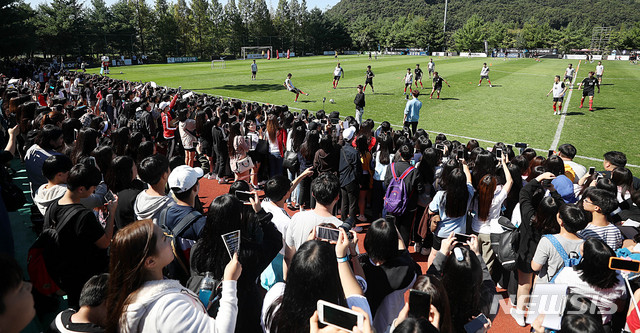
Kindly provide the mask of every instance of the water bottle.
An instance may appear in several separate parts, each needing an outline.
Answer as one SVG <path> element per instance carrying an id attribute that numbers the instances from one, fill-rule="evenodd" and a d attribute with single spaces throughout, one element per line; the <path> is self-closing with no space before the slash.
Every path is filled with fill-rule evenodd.
<path id="1" fill-rule="evenodd" d="M 207 309 L 215 286 L 215 281 L 213 277 L 213 272 L 206 272 L 205 276 L 202 280 L 200 285 L 198 295 L 200 300 Z"/>

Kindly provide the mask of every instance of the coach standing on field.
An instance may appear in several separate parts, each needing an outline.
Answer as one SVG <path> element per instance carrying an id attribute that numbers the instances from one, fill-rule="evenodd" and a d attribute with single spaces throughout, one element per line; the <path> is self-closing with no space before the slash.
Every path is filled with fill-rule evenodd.
<path id="1" fill-rule="evenodd" d="M 418 100 L 419 92 L 416 88 L 411 92 L 413 97 L 411 100 L 407 101 L 404 112 L 403 126 L 409 128 L 410 134 L 411 138 L 416 132 L 419 119 L 419 113 L 423 103 Z"/>
<path id="2" fill-rule="evenodd" d="M 365 95 L 363 91 L 363 86 L 358 84 L 357 89 L 357 93 L 354 99 L 355 109 L 355 117 L 358 124 L 362 124 L 362 118 L 364 110 L 365 104 Z"/>

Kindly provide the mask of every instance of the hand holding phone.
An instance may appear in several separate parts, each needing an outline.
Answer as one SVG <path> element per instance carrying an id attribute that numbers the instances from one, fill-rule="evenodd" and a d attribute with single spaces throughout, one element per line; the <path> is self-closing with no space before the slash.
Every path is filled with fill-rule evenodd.
<path id="1" fill-rule="evenodd" d="M 351 310 L 351 309 L 330 303 L 320 299 L 317 303 L 318 318 L 321 323 L 341 329 L 349 332 L 353 332 L 353 328 L 356 327 L 361 330 L 363 328 L 364 320 L 364 314 Z"/>
<path id="2" fill-rule="evenodd" d="M 409 302 L 409 316 L 415 318 L 429 318 L 431 302 L 431 298 L 429 294 L 420 290 L 410 289 Z"/>
<path id="3" fill-rule="evenodd" d="M 595 172 L 595 167 L 590 167 L 589 170 L 589 175 L 593 175 Z"/>
<path id="4" fill-rule="evenodd" d="M 326 227 L 317 226 L 316 229 L 316 234 L 315 238 L 319 240 L 330 242 L 337 242 L 339 237 L 340 232 L 339 229 L 334 229 Z"/>
<path id="5" fill-rule="evenodd" d="M 469 333 L 475 333 L 481 329 L 484 328 L 485 324 L 489 324 L 489 321 L 485 315 L 481 313 L 475 318 L 466 324 L 464 326 L 466 332 Z"/>

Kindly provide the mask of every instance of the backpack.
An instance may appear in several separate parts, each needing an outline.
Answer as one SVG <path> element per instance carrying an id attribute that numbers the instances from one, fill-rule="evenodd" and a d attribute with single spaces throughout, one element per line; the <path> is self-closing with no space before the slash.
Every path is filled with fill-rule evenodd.
<path id="1" fill-rule="evenodd" d="M 165 235 L 171 238 L 171 244 L 174 255 L 174 259 L 169 265 L 164 268 L 164 273 L 168 278 L 178 280 L 184 285 L 190 277 L 189 263 L 191 248 L 195 242 L 191 240 L 180 237 L 181 234 L 203 215 L 199 212 L 194 210 L 185 216 L 177 223 L 173 229 L 169 228 L 166 224 L 167 212 L 170 206 L 164 208 L 161 212 L 158 222 Z"/>
<path id="2" fill-rule="evenodd" d="M 555 279 L 562 270 L 563 268 L 576 266 L 582 260 L 582 256 L 578 252 L 578 257 L 570 258 L 565 250 L 554 235 L 547 234 L 543 236 L 550 241 L 562 258 L 564 263 L 563 267 L 557 271 L 550 281 L 550 283 L 554 283 Z"/>
<path id="3" fill-rule="evenodd" d="M 406 186 L 403 180 L 409 173 L 415 169 L 413 166 L 409 166 L 400 177 L 397 177 L 395 170 L 395 163 L 391 163 L 392 178 L 387 188 L 384 199 L 384 206 L 388 214 L 399 216 L 404 214 L 406 210 L 409 197 L 409 193 L 407 191 Z"/>
<path id="4" fill-rule="evenodd" d="M 0 165 L 0 194 L 8 212 L 14 212 L 21 208 L 25 205 L 27 201 L 25 196 L 21 188 L 13 182 L 12 178 L 11 173 L 8 172 L 9 168 Z"/>
<path id="5" fill-rule="evenodd" d="M 511 222 L 508 218 L 503 216 L 498 219 L 498 222 L 503 229 L 503 233 L 499 234 L 492 233 L 490 236 L 492 249 L 505 270 L 510 271 L 514 271 L 517 266 L 518 251 L 519 243 L 519 231 Z"/>
<path id="6" fill-rule="evenodd" d="M 91 212 L 79 206 L 74 206 L 66 212 L 66 213 L 56 225 L 51 225 L 51 212 L 58 203 L 53 203 L 47 210 L 45 214 L 45 221 L 49 224 L 38 237 L 28 251 L 27 266 L 27 270 L 34 288 L 41 294 L 45 296 L 49 296 L 59 291 L 60 288 L 53 277 L 58 269 L 60 254 L 59 232 L 75 217 L 81 218 L 78 214 L 86 214 Z"/>

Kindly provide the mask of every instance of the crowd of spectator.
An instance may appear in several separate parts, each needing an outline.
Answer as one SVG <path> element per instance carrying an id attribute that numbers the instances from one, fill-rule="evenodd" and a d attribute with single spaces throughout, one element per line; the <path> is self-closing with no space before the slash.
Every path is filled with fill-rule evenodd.
<path id="1" fill-rule="evenodd" d="M 0 212 L 4 256 L 0 256 L 0 332 L 18 332 L 36 315 L 32 293 L 38 303 L 65 295 L 70 309 L 59 313 L 48 329 L 52 332 L 321 332 L 317 310 L 319 299 L 353 309 L 366 318 L 355 332 L 465 332 L 465 325 L 486 316 L 478 330 L 488 331 L 499 309 L 497 291 L 505 289 L 513 296 L 511 314 L 517 325 L 526 326 L 526 312 L 539 300 L 531 296 L 536 283 L 567 284 L 567 301 L 561 323 L 561 332 L 618 332 L 625 327 L 634 333 L 640 326 L 634 302 L 620 271 L 609 269 L 610 257 L 639 258 L 640 182 L 626 166 L 626 154 L 616 151 L 605 152 L 603 165 L 592 171 L 573 161 L 578 149 L 568 143 L 541 157 L 532 148 L 499 143 L 485 149 L 475 139 L 463 144 L 439 134 L 432 138 L 424 129 L 393 128 L 388 121 L 361 120 L 322 110 L 293 112 L 286 106 L 250 103 L 146 83 L 62 70 L 49 76 L 0 77 L 0 130 L 2 194 Z M 30 271 L 33 289 L 14 259 L 7 211 L 12 210 L 5 187 L 12 182 L 9 164 L 16 158 L 24 164 L 34 205 L 30 211 L 33 228 L 41 236 L 55 233 L 57 242 L 43 255 L 46 273 L 59 289 L 46 296 Z M 404 296 L 410 288 L 430 294 L 430 308 L 422 313 L 412 312 Z M 213 198 L 207 208 L 199 198 L 204 186 L 213 186 L 226 194 Z M 225 237 L 239 230 L 238 250 L 232 250 Z M 317 227 L 336 229 L 337 239 L 325 239 Z M 534 331 L 545 332 L 544 315 L 531 324 Z M 203 300 L 203 286 L 213 283 L 212 296 Z M 426 272 L 416 261 L 428 261 Z M 513 255 L 511 265 L 503 258 Z"/>

